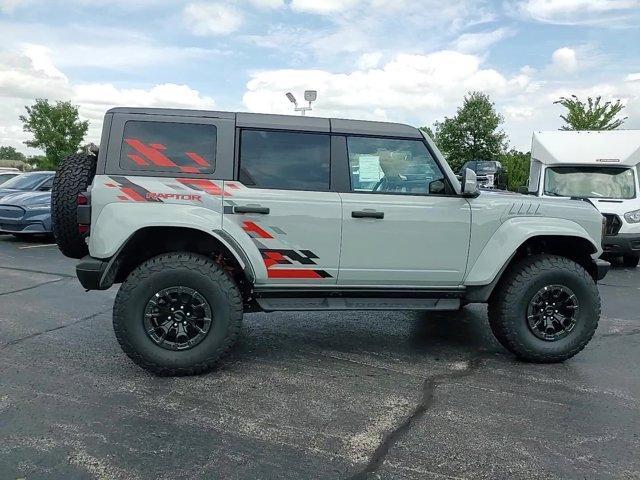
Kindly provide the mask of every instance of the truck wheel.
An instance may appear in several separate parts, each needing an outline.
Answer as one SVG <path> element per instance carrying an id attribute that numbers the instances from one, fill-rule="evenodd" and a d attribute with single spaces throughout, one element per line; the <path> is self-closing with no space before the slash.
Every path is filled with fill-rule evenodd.
<path id="1" fill-rule="evenodd" d="M 55 175 L 52 189 L 51 208 L 53 231 L 56 242 L 60 250 L 65 256 L 76 259 L 80 259 L 89 254 L 87 245 L 83 236 L 78 230 L 77 215 L 77 198 L 78 194 L 87 190 L 95 175 L 97 160 L 95 156 L 84 154 L 75 154 L 67 157 L 60 164 Z"/>
<path id="2" fill-rule="evenodd" d="M 235 343 L 239 334 L 243 313 L 243 302 L 238 287 L 228 274 L 209 258 L 196 254 L 181 252 L 160 255 L 145 262 L 136 268 L 121 286 L 115 300 L 113 318 L 114 329 L 117 339 L 125 353 L 138 365 L 158 375 L 169 376 L 198 374 L 211 370 Z"/>
<path id="3" fill-rule="evenodd" d="M 640 262 L 640 256 L 624 256 L 623 259 L 624 266 L 630 268 L 636 268 Z"/>
<path id="4" fill-rule="evenodd" d="M 600 297 L 594 280 L 582 266 L 566 258 L 552 255 L 538 255 L 525 258 L 509 269 L 497 287 L 489 304 L 489 322 L 494 335 L 505 348 L 523 360 L 539 363 L 549 363 L 560 362 L 572 357 L 581 351 L 593 337 L 600 317 Z"/>

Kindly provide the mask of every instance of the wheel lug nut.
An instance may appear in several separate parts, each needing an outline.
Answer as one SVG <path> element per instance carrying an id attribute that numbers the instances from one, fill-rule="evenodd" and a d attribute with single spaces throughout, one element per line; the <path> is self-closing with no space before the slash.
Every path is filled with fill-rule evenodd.
<path id="1" fill-rule="evenodd" d="M 187 325 L 187 322 L 185 321 L 184 320 L 183 325 Z"/>
<path id="2" fill-rule="evenodd" d="M 174 327 L 177 327 L 178 325 L 178 323 L 174 323 Z"/>

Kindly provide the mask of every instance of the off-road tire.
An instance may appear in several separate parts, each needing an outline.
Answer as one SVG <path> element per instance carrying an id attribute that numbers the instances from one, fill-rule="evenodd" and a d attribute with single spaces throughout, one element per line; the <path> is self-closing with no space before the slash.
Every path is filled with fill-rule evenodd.
<path id="1" fill-rule="evenodd" d="M 640 256 L 624 256 L 623 259 L 623 263 L 625 267 L 630 268 L 637 268 L 640 262 Z"/>
<path id="2" fill-rule="evenodd" d="M 536 363 L 556 363 L 569 359 L 584 349 L 593 336 L 597 328 L 600 315 L 600 297 L 594 280 L 583 267 L 568 258 L 545 254 L 528 257 L 518 262 L 507 271 L 498 285 L 489 303 L 489 322 L 496 339 L 508 350 L 523 360 Z M 572 289 L 580 305 L 575 326 L 566 336 L 555 341 L 543 340 L 534 335 L 527 322 L 527 309 L 531 300 L 540 289 L 552 285 L 562 285 Z"/>
<path id="3" fill-rule="evenodd" d="M 75 154 L 67 157 L 60 164 L 55 175 L 52 190 L 52 197 L 51 208 L 53 231 L 56 243 L 63 254 L 69 258 L 79 259 L 89 254 L 88 247 L 82 234 L 78 231 L 77 216 L 77 198 L 78 194 L 87 190 L 95 175 L 97 160 L 95 156 L 86 154 Z"/>
<path id="4" fill-rule="evenodd" d="M 230 350 L 236 342 L 240 332 L 243 314 L 243 303 L 240 291 L 231 277 L 219 266 L 207 257 L 187 252 L 178 252 L 160 255 L 145 262 L 132 271 L 120 288 L 115 300 L 113 312 L 113 325 L 117 339 L 125 353 L 139 366 L 158 375 L 165 376 L 179 376 L 200 374 L 211 370 Z M 187 350 L 175 351 L 165 349 L 153 342 L 146 332 L 143 322 L 145 305 L 154 294 L 162 289 L 177 286 L 184 286 L 197 290 L 207 301 L 211 307 L 213 319 L 211 328 L 202 342 Z"/>

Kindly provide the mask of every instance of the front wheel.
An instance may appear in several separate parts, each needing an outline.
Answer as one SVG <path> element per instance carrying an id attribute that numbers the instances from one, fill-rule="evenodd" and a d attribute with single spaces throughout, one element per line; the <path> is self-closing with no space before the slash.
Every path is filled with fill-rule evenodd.
<path id="1" fill-rule="evenodd" d="M 164 254 L 146 261 L 134 270 L 122 285 L 116 297 L 114 307 L 113 324 L 117 339 L 125 353 L 138 365 L 158 375 L 190 375 L 202 373 L 212 369 L 216 364 L 231 348 L 238 338 L 244 308 L 241 295 L 235 283 L 226 272 L 210 259 L 203 256 L 185 252 Z"/>
<path id="2" fill-rule="evenodd" d="M 499 284 L 489 304 L 489 320 L 494 335 L 505 348 L 523 360 L 539 363 L 549 363 L 560 362 L 572 357 L 581 351 L 593 337 L 600 317 L 600 297 L 594 280 L 582 266 L 566 258 L 552 255 L 536 255 L 522 260 L 510 268 Z"/>

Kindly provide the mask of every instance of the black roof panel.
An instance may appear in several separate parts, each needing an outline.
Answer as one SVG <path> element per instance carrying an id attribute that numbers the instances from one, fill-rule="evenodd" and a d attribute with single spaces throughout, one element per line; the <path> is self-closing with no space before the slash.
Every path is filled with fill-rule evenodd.
<path id="1" fill-rule="evenodd" d="M 238 127 L 279 129 L 309 131 L 345 134 L 383 136 L 410 138 L 422 138 L 420 131 L 416 128 L 408 125 L 397 123 L 341 119 L 333 119 L 314 117 L 250 113 L 239 113 L 215 111 L 152 108 L 137 108 L 119 107 L 110 110 L 106 113 L 176 116 L 211 118 L 217 118 L 235 120 Z"/>

